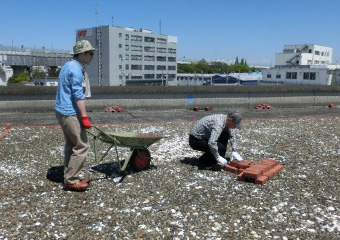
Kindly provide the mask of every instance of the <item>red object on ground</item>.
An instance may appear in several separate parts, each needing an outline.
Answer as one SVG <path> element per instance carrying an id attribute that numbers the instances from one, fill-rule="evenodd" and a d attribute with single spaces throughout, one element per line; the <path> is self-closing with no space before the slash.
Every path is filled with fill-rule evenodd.
<path id="1" fill-rule="evenodd" d="M 5 130 L 1 133 L 0 138 L 2 139 L 7 135 L 11 128 L 11 124 L 9 123 L 8 123 L 5 128 Z"/>
<path id="2" fill-rule="evenodd" d="M 112 107 L 105 108 L 105 112 L 123 112 L 124 110 L 122 107 L 118 106 L 110 106 Z"/>
<path id="3" fill-rule="evenodd" d="M 259 104 L 259 105 L 254 108 L 256 109 L 273 109 L 275 108 L 271 105 L 264 103 L 263 103 Z"/>
<path id="4" fill-rule="evenodd" d="M 337 107 L 336 106 L 334 103 L 331 103 L 331 105 L 330 103 L 328 107 L 333 109 Z"/>
<path id="5" fill-rule="evenodd" d="M 279 164 L 280 163 L 276 160 L 268 158 L 264 158 L 260 162 L 254 163 L 246 160 L 240 161 L 234 160 L 232 161 L 224 167 L 224 170 L 231 172 L 238 175 L 237 179 L 241 181 L 252 182 L 256 184 L 262 184 L 266 183 L 269 179 L 278 174 L 283 170 L 284 166 Z"/>

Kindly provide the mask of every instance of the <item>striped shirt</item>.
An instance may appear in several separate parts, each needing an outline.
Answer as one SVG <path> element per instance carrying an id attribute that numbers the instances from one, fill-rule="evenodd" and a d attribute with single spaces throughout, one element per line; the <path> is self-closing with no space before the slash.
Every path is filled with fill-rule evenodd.
<path id="1" fill-rule="evenodd" d="M 236 143 L 235 138 L 233 133 L 230 129 L 226 128 L 226 123 L 227 115 L 221 114 L 213 114 L 215 115 L 210 115 L 200 119 L 192 129 L 190 133 L 190 135 L 191 135 L 199 139 L 203 139 L 208 141 L 209 149 L 210 147 L 211 152 L 215 158 L 217 160 L 220 155 L 219 155 L 217 143 L 218 139 L 222 132 L 223 131 L 229 131 L 230 141 L 232 150 L 236 152 Z"/>

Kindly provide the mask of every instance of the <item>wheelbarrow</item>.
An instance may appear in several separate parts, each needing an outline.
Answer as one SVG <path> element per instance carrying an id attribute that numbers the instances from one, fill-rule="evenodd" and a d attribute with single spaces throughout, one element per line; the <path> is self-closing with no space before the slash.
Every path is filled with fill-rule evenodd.
<path id="1" fill-rule="evenodd" d="M 122 171 L 123 173 L 129 164 L 135 171 L 141 171 L 146 169 L 150 166 L 151 158 L 150 152 L 148 149 L 149 146 L 163 138 L 163 136 L 150 133 L 119 132 L 106 132 L 102 130 L 96 126 L 92 126 L 91 131 L 86 131 L 93 136 L 93 143 L 96 163 L 101 162 L 111 149 L 114 146 L 121 172 Z M 98 162 L 98 156 L 97 149 L 98 141 L 100 141 L 109 144 L 108 148 Z M 125 147 L 130 148 L 129 154 L 126 156 L 124 161 L 120 160 L 118 151 L 117 147 Z"/>

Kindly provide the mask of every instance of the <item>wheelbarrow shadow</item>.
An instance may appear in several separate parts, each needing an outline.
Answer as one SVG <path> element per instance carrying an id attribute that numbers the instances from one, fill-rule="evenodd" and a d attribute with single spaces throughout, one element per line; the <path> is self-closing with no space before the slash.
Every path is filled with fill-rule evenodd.
<path id="1" fill-rule="evenodd" d="M 137 171 L 133 170 L 133 168 L 128 165 L 125 171 L 121 171 L 120 168 L 120 164 L 119 162 L 112 162 L 108 163 L 105 163 L 99 164 L 95 166 L 91 167 L 91 171 L 97 172 L 105 175 L 104 179 L 112 178 L 112 179 L 116 178 L 121 177 L 120 181 L 121 183 L 126 176 L 135 174 L 141 172 L 141 171 Z M 157 166 L 151 164 L 147 169 L 143 170 L 142 171 L 156 170 L 157 168 Z M 122 164 L 123 164 L 123 160 L 121 163 Z"/>

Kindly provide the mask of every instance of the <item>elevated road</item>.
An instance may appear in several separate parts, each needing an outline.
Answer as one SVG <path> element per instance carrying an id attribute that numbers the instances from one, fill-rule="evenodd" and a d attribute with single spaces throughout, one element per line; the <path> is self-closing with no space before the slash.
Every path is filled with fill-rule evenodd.
<path id="1" fill-rule="evenodd" d="M 37 49 L 12 47 L 0 46 L 0 55 L 5 56 L 4 59 L 5 59 L 4 64 L 8 66 L 15 67 L 28 67 L 37 66 L 56 67 L 61 66 L 68 60 L 73 56 L 72 52 L 61 50 Z"/>

